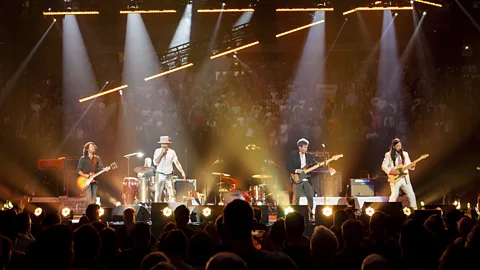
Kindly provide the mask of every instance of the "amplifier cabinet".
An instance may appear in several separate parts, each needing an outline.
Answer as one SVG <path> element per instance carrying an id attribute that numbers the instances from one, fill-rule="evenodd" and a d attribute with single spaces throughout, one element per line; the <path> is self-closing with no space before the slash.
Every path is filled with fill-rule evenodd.
<path id="1" fill-rule="evenodd" d="M 350 179 L 350 186 L 351 196 L 360 197 L 366 197 L 375 196 L 375 191 L 374 184 L 371 180 L 367 179 Z"/>

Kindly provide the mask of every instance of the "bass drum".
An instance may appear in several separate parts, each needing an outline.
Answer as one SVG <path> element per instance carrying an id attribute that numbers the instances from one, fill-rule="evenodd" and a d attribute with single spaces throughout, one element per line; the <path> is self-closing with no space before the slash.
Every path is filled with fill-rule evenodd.
<path id="1" fill-rule="evenodd" d="M 125 206 L 126 205 L 133 205 L 135 202 L 136 197 L 138 189 L 138 179 L 133 177 L 127 177 L 123 179 L 123 190 L 122 198 Z"/>

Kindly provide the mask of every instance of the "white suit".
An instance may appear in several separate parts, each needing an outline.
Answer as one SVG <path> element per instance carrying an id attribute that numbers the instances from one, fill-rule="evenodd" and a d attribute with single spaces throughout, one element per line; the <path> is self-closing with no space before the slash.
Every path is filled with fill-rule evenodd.
<path id="1" fill-rule="evenodd" d="M 390 183 L 391 193 L 389 200 L 389 202 L 396 202 L 399 194 L 400 187 L 407 195 L 410 203 L 410 207 L 416 209 L 417 207 L 416 199 L 407 169 L 406 173 L 408 173 L 403 177 L 396 183 Z M 403 151 L 403 154 L 406 161 L 402 161 L 400 155 L 398 155 L 398 162 L 394 163 L 389 151 L 386 153 L 382 164 L 382 169 L 388 176 L 391 170 L 401 161 L 404 166 L 410 164 L 411 162 L 409 155 L 406 151 Z M 410 169 L 413 170 L 414 168 Z"/>

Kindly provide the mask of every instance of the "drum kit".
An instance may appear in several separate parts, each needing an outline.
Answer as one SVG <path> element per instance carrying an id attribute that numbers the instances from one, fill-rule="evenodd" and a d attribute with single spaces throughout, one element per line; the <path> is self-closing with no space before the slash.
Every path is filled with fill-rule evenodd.
<path id="1" fill-rule="evenodd" d="M 123 180 L 123 190 L 122 194 L 123 204 L 126 205 L 141 204 L 145 206 L 150 206 L 153 201 L 155 188 L 154 172 L 152 167 L 148 167 L 138 166 L 133 170 L 140 175 L 142 176 L 138 178 L 132 177 L 125 177 Z"/>
<path id="2" fill-rule="evenodd" d="M 214 172 L 211 174 L 215 177 L 218 177 L 217 184 L 216 183 L 218 196 L 215 195 L 215 204 L 222 205 L 225 201 L 229 194 L 236 193 L 240 194 L 246 201 L 253 205 L 267 205 L 267 198 L 272 194 L 267 192 L 269 184 L 265 181 L 273 178 L 272 175 L 265 174 L 253 175 L 252 177 L 254 180 L 250 182 L 249 186 L 248 191 L 237 190 L 238 181 L 233 178 L 228 174 L 220 172 Z M 216 201 L 218 197 L 218 202 Z"/>

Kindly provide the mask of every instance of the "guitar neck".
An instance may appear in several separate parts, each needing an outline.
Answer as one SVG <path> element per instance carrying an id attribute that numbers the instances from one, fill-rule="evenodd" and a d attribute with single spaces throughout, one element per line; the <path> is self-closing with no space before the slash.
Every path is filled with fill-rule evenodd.
<path id="1" fill-rule="evenodd" d="M 409 168 L 413 166 L 413 164 L 415 164 L 424 159 L 425 159 L 425 157 L 421 157 L 417 159 L 412 162 L 403 168 Z"/>
<path id="2" fill-rule="evenodd" d="M 100 175 L 106 171 L 105 167 L 104 169 L 103 169 L 100 171 L 91 176 L 92 179 Z"/>

